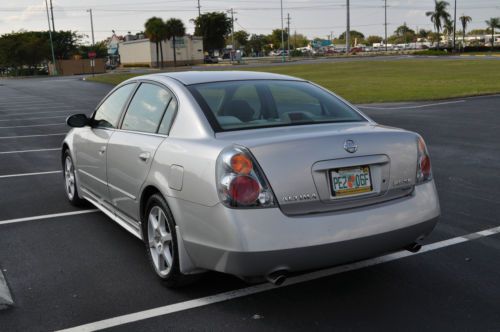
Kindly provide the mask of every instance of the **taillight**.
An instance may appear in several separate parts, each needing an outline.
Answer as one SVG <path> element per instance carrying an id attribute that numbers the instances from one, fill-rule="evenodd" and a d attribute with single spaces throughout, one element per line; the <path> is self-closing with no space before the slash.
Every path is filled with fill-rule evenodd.
<path id="1" fill-rule="evenodd" d="M 417 166 L 416 183 L 419 184 L 427 181 L 432 178 L 432 173 L 430 157 L 425 143 L 423 139 L 420 136 L 417 141 L 418 153 Z"/>
<path id="2" fill-rule="evenodd" d="M 271 207 L 275 206 L 274 195 L 262 171 L 251 154 L 246 148 L 239 146 L 231 146 L 223 150 L 218 157 L 216 165 L 216 178 L 219 197 L 222 203 L 227 206 L 232 208 L 243 207 Z"/>

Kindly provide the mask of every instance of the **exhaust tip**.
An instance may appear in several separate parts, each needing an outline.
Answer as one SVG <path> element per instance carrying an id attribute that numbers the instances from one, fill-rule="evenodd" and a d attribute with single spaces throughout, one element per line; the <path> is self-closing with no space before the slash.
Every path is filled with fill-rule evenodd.
<path id="1" fill-rule="evenodd" d="M 288 275 L 288 270 L 278 270 L 271 273 L 266 276 L 267 281 L 275 285 L 275 286 L 279 286 L 283 284 L 286 280 Z"/>
<path id="2" fill-rule="evenodd" d="M 421 250 L 422 246 L 423 245 L 416 243 L 414 243 L 410 245 L 405 248 L 406 250 L 411 252 L 414 253 L 415 253 Z"/>

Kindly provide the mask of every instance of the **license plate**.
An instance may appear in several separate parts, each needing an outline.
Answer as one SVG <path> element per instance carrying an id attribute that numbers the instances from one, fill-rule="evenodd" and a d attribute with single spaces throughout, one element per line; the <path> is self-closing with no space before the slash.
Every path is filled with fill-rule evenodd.
<path id="1" fill-rule="evenodd" d="M 331 180 L 333 192 L 333 195 L 337 197 L 344 196 L 366 193 L 372 191 L 371 179 L 370 174 L 370 170 L 369 166 L 361 166 L 357 167 L 353 167 L 349 168 L 338 169 L 331 171 Z"/>

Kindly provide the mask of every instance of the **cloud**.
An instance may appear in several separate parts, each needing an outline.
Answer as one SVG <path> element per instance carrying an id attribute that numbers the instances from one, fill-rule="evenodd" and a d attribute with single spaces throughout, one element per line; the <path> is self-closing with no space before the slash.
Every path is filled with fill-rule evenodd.
<path id="1" fill-rule="evenodd" d="M 3 21 L 8 22 L 12 22 L 27 21 L 34 17 L 39 16 L 43 14 L 45 14 L 45 4 L 44 2 L 37 5 L 32 5 L 28 6 L 18 14 L 8 16 L 3 19 Z"/>

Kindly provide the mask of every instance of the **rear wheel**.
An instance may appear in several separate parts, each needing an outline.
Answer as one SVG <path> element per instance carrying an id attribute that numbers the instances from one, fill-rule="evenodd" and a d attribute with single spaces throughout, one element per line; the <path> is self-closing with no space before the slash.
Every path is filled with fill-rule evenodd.
<path id="1" fill-rule="evenodd" d="M 75 172 L 75 167 L 71 156 L 69 150 L 65 150 L 63 158 L 63 170 L 65 190 L 68 199 L 71 204 L 75 206 L 80 206 L 84 205 L 85 201 L 84 199 L 80 198 L 78 193 L 77 186 L 77 182 Z"/>
<path id="2" fill-rule="evenodd" d="M 181 273 L 179 266 L 179 257 L 175 223 L 171 212 L 162 196 L 158 194 L 153 194 L 148 201 L 146 211 L 143 218 L 143 233 L 144 241 L 148 258 L 157 276 L 164 282 L 167 287 L 173 288 L 183 286 L 195 280 L 195 276 L 189 276 Z"/>

